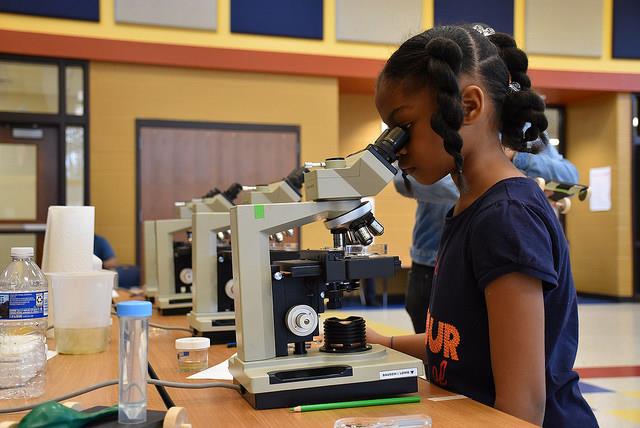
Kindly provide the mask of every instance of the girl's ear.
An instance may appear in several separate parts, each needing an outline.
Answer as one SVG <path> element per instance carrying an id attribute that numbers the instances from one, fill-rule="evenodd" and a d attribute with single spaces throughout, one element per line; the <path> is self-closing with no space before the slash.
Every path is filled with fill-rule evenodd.
<path id="1" fill-rule="evenodd" d="M 484 94 L 481 88 L 475 85 L 470 85 L 463 88 L 461 94 L 461 99 L 464 116 L 463 125 L 470 125 L 477 121 L 481 114 L 484 108 Z"/>

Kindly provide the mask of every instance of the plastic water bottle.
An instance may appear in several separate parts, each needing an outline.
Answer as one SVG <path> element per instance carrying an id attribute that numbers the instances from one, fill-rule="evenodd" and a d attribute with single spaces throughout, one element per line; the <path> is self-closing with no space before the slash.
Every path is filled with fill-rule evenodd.
<path id="1" fill-rule="evenodd" d="M 147 376 L 148 360 L 147 350 L 148 346 L 148 321 L 152 313 L 152 304 L 147 301 L 126 301 L 117 304 L 117 314 L 119 318 L 120 327 L 119 370 L 120 374 L 119 381 L 119 402 L 118 423 L 123 424 L 136 424 L 145 422 L 147 414 L 147 384 L 146 380 Z"/>
<path id="2" fill-rule="evenodd" d="M 7 399 L 36 397 L 44 393 L 46 377 L 46 338 L 48 307 L 48 288 L 45 276 L 33 260 L 34 252 L 31 247 L 13 247 L 11 251 L 11 262 L 0 275 L 0 399 Z"/>

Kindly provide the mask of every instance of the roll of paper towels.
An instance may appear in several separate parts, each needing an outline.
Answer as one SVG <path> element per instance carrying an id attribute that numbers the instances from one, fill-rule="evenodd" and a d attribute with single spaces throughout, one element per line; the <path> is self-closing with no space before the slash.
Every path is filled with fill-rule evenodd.
<path id="1" fill-rule="evenodd" d="M 50 206 L 48 212 L 42 263 L 43 272 L 87 272 L 93 270 L 94 217 L 95 210 L 93 206 Z"/>
<path id="2" fill-rule="evenodd" d="M 94 255 L 93 256 L 93 270 L 96 271 L 102 270 L 103 263 L 101 259 L 98 257 Z"/>

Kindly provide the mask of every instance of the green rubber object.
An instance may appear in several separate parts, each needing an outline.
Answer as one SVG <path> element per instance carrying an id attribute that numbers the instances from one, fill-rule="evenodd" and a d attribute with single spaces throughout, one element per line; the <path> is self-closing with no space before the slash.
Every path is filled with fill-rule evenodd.
<path id="1" fill-rule="evenodd" d="M 54 401 L 48 401 L 36 407 L 19 422 L 18 428 L 76 428 L 85 426 L 87 423 L 99 420 L 108 416 L 117 415 L 118 411 L 118 406 L 109 407 L 98 411 L 87 413 L 74 410 Z"/>

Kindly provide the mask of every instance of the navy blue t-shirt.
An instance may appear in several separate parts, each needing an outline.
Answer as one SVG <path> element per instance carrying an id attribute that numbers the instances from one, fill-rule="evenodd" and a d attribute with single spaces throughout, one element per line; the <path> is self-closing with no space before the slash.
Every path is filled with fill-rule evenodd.
<path id="1" fill-rule="evenodd" d="M 571 271 L 567 242 L 558 220 L 541 190 L 533 180 L 524 177 L 506 179 L 497 183 L 458 216 L 448 214 L 443 232 L 434 278 L 426 331 L 427 370 L 430 381 L 449 390 L 462 394 L 490 406 L 495 404 L 495 386 L 492 372 L 487 311 L 484 290 L 491 282 L 508 273 L 519 272 L 540 279 L 543 285 L 545 325 L 545 348 L 546 402 L 544 427 L 595 427 L 597 422 L 590 408 L 579 391 L 577 373 L 573 371 L 578 341 L 578 320 L 576 294 Z"/>

